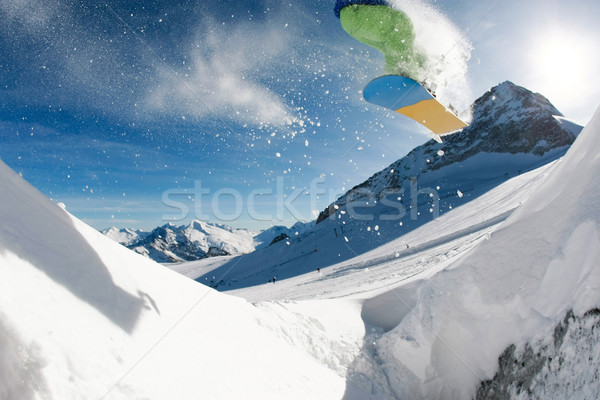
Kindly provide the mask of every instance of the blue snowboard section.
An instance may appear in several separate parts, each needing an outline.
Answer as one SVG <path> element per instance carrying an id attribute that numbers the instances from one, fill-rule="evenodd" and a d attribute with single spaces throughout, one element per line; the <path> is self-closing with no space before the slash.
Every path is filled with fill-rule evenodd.
<path id="1" fill-rule="evenodd" d="M 375 79 L 368 84 L 363 91 L 363 96 L 367 102 L 378 105 L 391 110 L 396 110 L 413 105 L 425 100 L 430 100 L 434 98 L 421 84 L 414 80 L 409 78 L 396 75 L 387 75 Z"/>

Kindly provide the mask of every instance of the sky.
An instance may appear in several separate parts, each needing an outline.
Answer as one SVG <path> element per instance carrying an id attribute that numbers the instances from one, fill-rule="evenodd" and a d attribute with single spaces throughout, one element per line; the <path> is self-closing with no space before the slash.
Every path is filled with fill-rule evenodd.
<path id="1" fill-rule="evenodd" d="M 426 129 L 410 120 L 364 102 L 361 91 L 370 80 L 384 74 L 383 55 L 346 35 L 333 11 L 334 1 L 314 0 L 291 2 L 264 0 L 238 1 L 164 1 L 3 0 L 0 4 L 0 130 L 0 158 L 45 195 L 66 205 L 67 210 L 99 230 L 113 226 L 148 230 L 168 222 L 180 225 L 196 218 L 254 230 L 315 218 L 331 201 L 431 138 Z M 438 93 L 462 111 L 491 87 L 508 80 L 544 95 L 567 117 L 585 125 L 600 103 L 600 58 L 598 54 L 600 3 L 586 0 L 560 1 L 445 1 L 392 0 L 397 7 L 409 9 L 423 50 L 432 54 L 438 65 L 434 78 L 441 83 Z"/>

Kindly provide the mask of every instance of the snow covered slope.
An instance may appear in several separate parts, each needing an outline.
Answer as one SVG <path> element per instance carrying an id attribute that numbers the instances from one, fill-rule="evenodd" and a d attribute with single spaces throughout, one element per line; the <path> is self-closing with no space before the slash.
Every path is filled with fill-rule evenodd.
<path id="1" fill-rule="evenodd" d="M 292 238 L 304 234 L 312 229 L 315 225 L 315 221 L 307 222 L 299 221 L 289 228 L 285 226 L 274 226 L 264 230 L 255 236 L 255 241 L 261 244 L 257 245 L 257 249 L 267 247 L 279 241 L 284 237 Z"/>
<path id="2" fill-rule="evenodd" d="M 252 301 L 268 300 L 296 300 L 342 298 L 369 299 L 415 279 L 421 280 L 462 257 L 499 227 L 523 202 L 533 194 L 556 167 L 556 162 L 514 178 L 493 189 L 467 204 L 443 215 L 439 218 L 377 248 L 344 261 L 334 263 L 317 271 L 313 269 L 304 274 L 284 280 L 278 280 L 275 285 L 266 283 L 250 287 L 245 287 L 228 292 Z M 168 266 L 189 277 L 215 274 L 214 268 L 231 261 L 224 258 L 216 258 L 212 263 L 207 260 Z M 234 268 L 244 268 L 247 261 L 252 259 L 246 255 Z M 263 265 L 269 265 L 268 260 L 263 260 Z M 290 252 L 295 248 L 290 244 Z"/>
<path id="3" fill-rule="evenodd" d="M 215 292 L 126 249 L 87 226 L 47 199 L 0 161 L 0 363 L 0 399 L 6 400 L 53 399 L 114 399 L 271 398 L 341 398 L 345 390 L 345 370 L 358 350 L 364 328 L 360 322 L 360 304 L 342 301 L 316 305 L 266 304 L 256 307 L 243 300 Z"/>
<path id="4" fill-rule="evenodd" d="M 401 399 L 446 399 L 495 398 L 492 378 L 496 379 L 496 389 L 503 388 L 515 398 L 562 398 L 561 393 L 572 399 L 596 398 L 600 392 L 599 372 L 600 343 L 594 340 L 597 309 L 600 305 L 600 151 L 600 109 L 554 172 L 536 193 L 498 230 L 472 253 L 419 286 L 409 288 L 395 297 L 399 307 L 412 304 L 400 324 L 377 339 L 373 349 L 379 360 L 366 369 L 374 379 L 382 373 L 389 384 L 389 393 Z M 556 354 L 563 358 L 560 362 L 545 354 Z M 517 361 L 523 370 L 514 369 Z M 369 394 L 371 387 L 362 387 Z M 498 359 L 502 368 L 498 372 Z"/>

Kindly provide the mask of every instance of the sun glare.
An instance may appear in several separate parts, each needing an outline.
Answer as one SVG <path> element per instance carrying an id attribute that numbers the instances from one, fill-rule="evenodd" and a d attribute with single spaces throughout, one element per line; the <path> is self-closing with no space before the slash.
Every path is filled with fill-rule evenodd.
<path id="1" fill-rule="evenodd" d="M 569 99 L 585 88 L 590 74 L 590 65 L 595 53 L 588 45 L 584 35 L 569 31 L 561 31 L 557 30 L 538 37 L 532 53 L 531 72 L 534 76 L 534 80 L 539 86 L 539 90 L 551 97 L 559 97 L 563 99 Z"/>

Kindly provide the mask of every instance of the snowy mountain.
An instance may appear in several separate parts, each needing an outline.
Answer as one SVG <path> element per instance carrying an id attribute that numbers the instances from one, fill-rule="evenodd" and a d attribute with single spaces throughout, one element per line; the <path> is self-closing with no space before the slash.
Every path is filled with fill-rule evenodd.
<path id="1" fill-rule="evenodd" d="M 540 166 L 564 154 L 582 128 L 561 118 L 562 114 L 542 95 L 533 93 L 510 82 L 505 82 L 493 88 L 476 101 L 472 107 L 473 117 L 471 125 L 461 131 L 445 137 L 442 143 L 432 140 L 416 148 L 406 156 L 351 190 L 331 205 L 319 215 L 318 224 L 347 204 L 365 199 L 375 199 L 384 197 L 391 192 L 411 192 L 412 183 L 418 182 L 419 188 L 431 186 L 443 197 L 454 195 L 459 191 L 464 194 L 479 186 L 497 184 L 524 171 Z M 405 204 L 409 209 L 412 204 Z"/>
<path id="2" fill-rule="evenodd" d="M 126 230 L 119 235 L 126 241 L 116 240 L 134 251 L 160 263 L 169 263 L 198 260 L 203 258 L 227 255 L 236 255 L 248 253 L 254 250 L 257 244 L 254 239 L 256 234 L 244 229 L 237 229 L 224 225 L 210 223 L 198 220 L 194 220 L 188 225 L 177 226 L 170 224 L 163 225 L 148 233 L 137 233 L 129 234 L 132 230 Z M 112 238 L 116 237 L 115 228 L 102 232 Z"/>
<path id="3" fill-rule="evenodd" d="M 554 116 L 561 114 L 544 97 L 506 81 L 486 93 L 473 104 L 473 120 L 471 126 L 446 138 L 442 144 L 432 140 L 416 148 L 407 155 L 348 192 L 322 212 L 314 227 L 302 235 L 293 236 L 241 258 L 229 260 L 218 269 L 214 263 L 210 270 L 196 269 L 201 273 L 194 277 L 200 282 L 227 290 L 261 284 L 275 277 L 279 280 L 310 272 L 358 256 L 404 236 L 443 215 L 467 204 L 514 177 L 548 164 L 563 156 L 575 139 L 576 126 L 563 123 Z M 505 198 L 505 204 L 496 206 L 497 216 L 519 206 L 518 195 Z M 437 233 L 433 232 L 429 235 L 435 239 Z M 412 245 L 407 242 L 403 247 Z"/>
<path id="4" fill-rule="evenodd" d="M 224 225 L 195 220 L 188 225 L 177 226 L 168 224 L 155 228 L 151 233 L 138 230 L 111 228 L 101 231 L 101 233 L 130 249 L 160 263 L 173 263 L 198 260 L 210 257 L 245 254 L 253 251 L 257 248 L 268 247 L 276 237 L 293 237 L 303 233 L 312 227 L 314 223 L 299 222 L 289 228 L 284 226 L 275 226 L 259 233 L 255 233 L 244 229 L 237 229 Z"/>
<path id="5" fill-rule="evenodd" d="M 141 230 L 135 230 L 124 228 L 120 229 L 115 227 L 111 227 L 111 228 L 101 231 L 101 233 L 113 240 L 125 246 L 129 246 L 133 243 L 138 241 L 150 234 Z"/>

